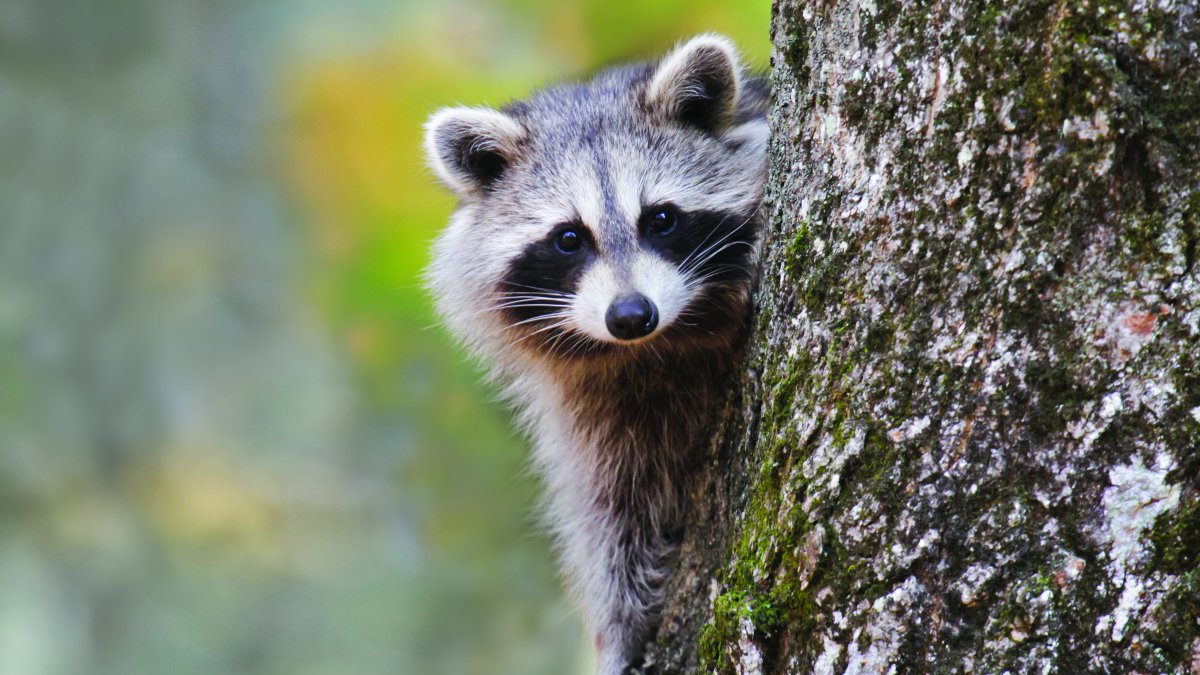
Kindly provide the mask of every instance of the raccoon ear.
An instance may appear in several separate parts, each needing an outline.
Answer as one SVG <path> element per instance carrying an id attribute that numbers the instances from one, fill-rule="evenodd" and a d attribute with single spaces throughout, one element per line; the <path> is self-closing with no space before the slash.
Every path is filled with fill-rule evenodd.
<path id="1" fill-rule="evenodd" d="M 707 34 L 698 36 L 679 46 L 663 58 L 650 80 L 645 95 L 645 105 L 653 117 L 660 120 L 674 120 L 697 127 L 709 133 L 720 134 L 734 121 L 740 82 L 740 69 L 738 53 L 730 40 L 720 35 Z"/>
<path id="2" fill-rule="evenodd" d="M 425 127 L 425 150 L 429 165 L 446 184 L 461 196 L 475 195 L 487 190 L 504 172 L 519 155 L 526 133 L 521 124 L 508 115 L 491 108 L 444 108 L 431 116 Z"/>

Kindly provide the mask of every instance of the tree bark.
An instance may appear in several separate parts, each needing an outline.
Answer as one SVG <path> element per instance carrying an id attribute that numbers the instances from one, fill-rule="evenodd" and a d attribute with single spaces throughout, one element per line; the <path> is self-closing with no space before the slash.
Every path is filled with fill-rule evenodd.
<path id="1" fill-rule="evenodd" d="M 758 313 L 739 392 L 732 396 L 701 478 L 657 641 L 650 648 L 646 672 L 795 673 L 887 672 L 1200 673 L 1200 264 L 1200 14 L 1193 0 L 1012 0 L 1002 3 L 777 0 L 772 21 L 774 104 Z"/>

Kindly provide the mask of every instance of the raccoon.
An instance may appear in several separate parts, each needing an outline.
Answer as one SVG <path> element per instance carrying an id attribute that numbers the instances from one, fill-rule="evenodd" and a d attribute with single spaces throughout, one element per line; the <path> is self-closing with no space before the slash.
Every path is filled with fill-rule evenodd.
<path id="1" fill-rule="evenodd" d="M 489 366 L 533 441 L 534 462 L 548 491 L 546 514 L 568 577 L 596 641 L 600 675 L 615 675 L 639 664 L 643 646 L 652 633 L 677 543 L 684 495 L 700 449 L 710 442 L 711 424 L 746 335 L 756 268 L 756 240 L 765 167 L 767 86 L 764 78 L 743 72 L 737 51 L 724 36 L 702 35 L 683 43 L 657 62 L 612 67 L 584 83 L 553 86 L 503 108 L 447 108 L 433 114 L 426 127 L 425 148 L 432 171 L 460 198 L 459 207 L 435 243 L 427 280 L 441 316 L 453 333 Z"/>

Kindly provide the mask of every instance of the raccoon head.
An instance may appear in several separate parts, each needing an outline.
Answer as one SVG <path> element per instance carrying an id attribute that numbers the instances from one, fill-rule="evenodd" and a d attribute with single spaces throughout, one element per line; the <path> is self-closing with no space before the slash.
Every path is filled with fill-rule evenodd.
<path id="1" fill-rule="evenodd" d="M 425 148 L 433 171 L 461 198 L 460 207 L 437 242 L 429 277 L 442 314 L 457 334 L 484 351 L 502 351 L 514 343 L 555 358 L 581 358 L 600 354 L 635 353 L 665 342 L 673 346 L 726 343 L 743 326 L 752 282 L 757 216 L 765 173 L 766 127 L 761 83 L 743 78 L 736 51 L 724 37 L 705 35 L 681 45 L 657 63 L 605 70 L 588 83 L 550 88 L 503 109 L 455 108 L 438 111 L 427 124 Z"/>

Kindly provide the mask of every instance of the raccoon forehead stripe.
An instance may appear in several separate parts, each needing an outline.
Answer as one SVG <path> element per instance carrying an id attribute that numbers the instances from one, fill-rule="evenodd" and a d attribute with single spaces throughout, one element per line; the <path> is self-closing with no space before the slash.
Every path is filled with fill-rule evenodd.
<path id="1" fill-rule="evenodd" d="M 597 250 L 603 255 L 616 259 L 626 258 L 636 245 L 635 220 L 640 211 L 638 176 L 630 173 L 624 154 L 617 149 L 607 146 L 611 141 L 593 131 L 575 141 L 567 152 L 569 159 L 558 166 L 559 173 L 557 179 L 564 202 L 561 206 L 556 204 L 548 215 L 557 223 L 576 219 L 592 229 Z M 564 208 L 571 210 L 572 216 L 564 218 L 560 212 Z"/>
<path id="2" fill-rule="evenodd" d="M 621 171 L 619 161 L 615 174 L 610 158 L 614 151 L 603 144 L 594 131 L 587 136 L 585 141 L 595 173 L 600 209 L 595 224 L 600 230 L 600 247 L 608 254 L 618 260 L 627 257 L 636 244 L 636 232 L 628 225 L 632 215 L 628 210 L 627 199 L 623 198 L 629 191 L 627 187 L 628 181 Z"/>
<path id="3" fill-rule="evenodd" d="M 603 223 L 604 211 L 604 200 L 595 167 L 581 164 L 574 169 L 567 178 L 565 187 L 568 191 L 566 197 L 572 206 L 580 221 L 592 228 L 598 227 Z M 604 247 L 602 241 L 599 246 Z"/>
<path id="4" fill-rule="evenodd" d="M 616 213 L 616 198 L 613 183 L 608 164 L 608 151 L 601 147 L 596 130 L 592 130 L 586 137 L 585 144 L 588 148 L 595 171 L 601 198 L 601 206 L 603 214 L 610 215 Z"/>

